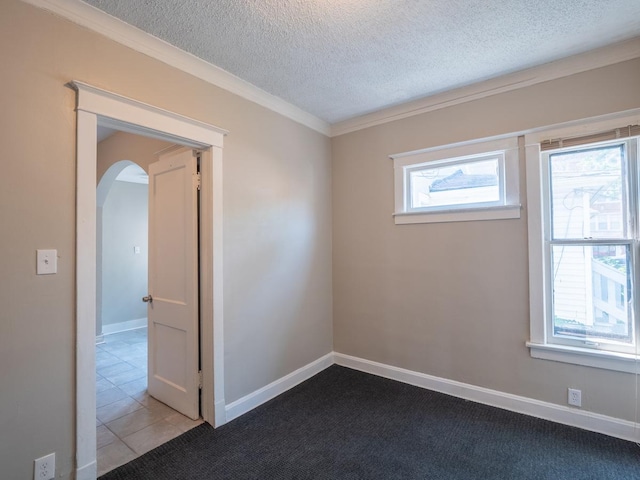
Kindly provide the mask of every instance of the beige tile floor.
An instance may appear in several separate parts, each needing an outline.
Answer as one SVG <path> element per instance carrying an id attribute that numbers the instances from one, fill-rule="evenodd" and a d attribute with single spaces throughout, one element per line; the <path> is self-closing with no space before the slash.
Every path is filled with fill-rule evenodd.
<path id="1" fill-rule="evenodd" d="M 99 476 L 139 456 L 200 424 L 203 420 L 193 421 L 151 397 L 147 393 L 147 332 L 145 328 L 105 336 L 105 342 L 96 346 L 96 376 L 97 406 L 96 418 L 97 438 L 97 459 Z"/>

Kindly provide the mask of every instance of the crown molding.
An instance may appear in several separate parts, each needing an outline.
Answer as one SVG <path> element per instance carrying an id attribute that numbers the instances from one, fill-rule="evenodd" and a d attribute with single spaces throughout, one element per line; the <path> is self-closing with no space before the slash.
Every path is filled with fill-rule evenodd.
<path id="1" fill-rule="evenodd" d="M 116 42 L 142 53 L 282 115 L 325 135 L 333 137 L 413 116 L 533 85 L 640 57 L 640 36 L 635 38 L 531 68 L 419 99 L 414 101 L 387 108 L 330 125 L 323 120 L 278 97 L 274 96 L 222 69 L 180 49 L 79 0 L 21 0 L 24 2 L 49 11 L 77 24 L 96 32 Z"/>
<path id="2" fill-rule="evenodd" d="M 273 111 L 327 136 L 330 134 L 330 125 L 323 120 L 247 82 L 224 70 L 147 33 L 79 0 L 23 0 L 24 2 L 49 11 L 72 22 L 98 33 L 114 41 L 194 76 Z"/>
<path id="3" fill-rule="evenodd" d="M 337 136 L 409 117 L 502 93 L 617 63 L 640 57 L 640 36 L 635 38 L 524 70 L 427 97 L 343 121 L 332 124 L 331 129 L 331 137 Z"/>

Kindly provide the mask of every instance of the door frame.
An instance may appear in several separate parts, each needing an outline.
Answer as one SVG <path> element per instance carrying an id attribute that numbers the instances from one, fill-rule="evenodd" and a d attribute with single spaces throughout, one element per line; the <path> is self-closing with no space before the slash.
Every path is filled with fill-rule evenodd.
<path id="1" fill-rule="evenodd" d="M 96 451 L 95 332 L 96 300 L 96 183 L 97 161 L 97 124 L 132 133 L 153 137 L 202 150 L 201 158 L 200 269 L 201 350 L 203 381 L 201 396 L 202 419 L 217 427 L 226 423 L 224 392 L 223 308 L 223 261 L 222 158 L 223 137 L 228 133 L 217 127 L 100 89 L 79 81 L 73 81 L 68 85 L 77 91 L 77 141 L 76 210 L 76 469 L 76 478 L 80 480 L 94 480 L 97 474 Z"/>

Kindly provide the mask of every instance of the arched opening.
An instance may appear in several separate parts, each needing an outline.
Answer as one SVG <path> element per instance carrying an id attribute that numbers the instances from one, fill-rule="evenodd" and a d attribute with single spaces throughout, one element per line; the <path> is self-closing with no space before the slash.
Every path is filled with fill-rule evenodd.
<path id="1" fill-rule="evenodd" d="M 147 293 L 148 193 L 148 174 L 141 166 L 130 160 L 122 160 L 111 165 L 103 175 L 97 186 L 96 205 L 97 248 L 96 263 L 97 274 L 96 305 L 96 342 L 101 343 L 105 334 L 116 333 L 146 326 L 146 307 L 140 300 Z"/>

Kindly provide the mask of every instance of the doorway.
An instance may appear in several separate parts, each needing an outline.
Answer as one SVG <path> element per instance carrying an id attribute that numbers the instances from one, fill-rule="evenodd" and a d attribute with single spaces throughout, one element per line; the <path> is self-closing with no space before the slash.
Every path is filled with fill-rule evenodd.
<path id="1" fill-rule="evenodd" d="M 222 141 L 226 132 L 215 127 L 78 82 L 74 82 L 70 85 L 77 90 L 77 132 L 76 311 L 77 338 L 76 345 L 76 479 L 95 479 L 97 474 L 96 451 L 95 332 L 96 308 L 96 150 L 98 125 L 161 139 L 199 149 L 202 153 L 200 228 L 198 239 L 200 247 L 199 271 L 200 285 L 200 309 L 202 321 L 202 418 L 216 427 L 226 422 L 224 394 L 223 342 L 222 327 L 223 308 L 222 243 Z"/>
<path id="2" fill-rule="evenodd" d="M 148 295 L 148 258 L 149 176 L 140 164 L 149 168 L 149 162 L 155 162 L 163 155 L 153 150 L 174 147 L 168 143 L 122 132 L 112 132 L 98 144 L 98 174 L 108 166 L 97 186 L 97 240 L 96 383 L 96 407 L 97 467 L 99 476 L 135 458 L 202 423 L 196 407 L 194 420 L 165 404 L 170 400 L 150 393 L 147 376 L 148 352 L 147 303 L 143 303 L 142 298 Z M 140 163 L 129 160 L 118 160 L 124 156 Z M 199 350 L 194 354 L 199 358 Z"/>

